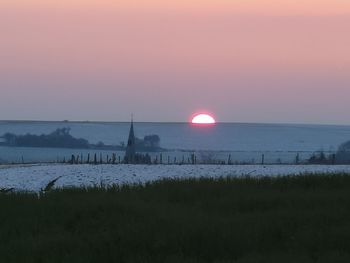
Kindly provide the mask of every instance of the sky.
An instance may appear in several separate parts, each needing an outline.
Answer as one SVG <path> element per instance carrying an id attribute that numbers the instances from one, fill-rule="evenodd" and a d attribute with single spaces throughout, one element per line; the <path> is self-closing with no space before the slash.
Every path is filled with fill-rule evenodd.
<path id="1" fill-rule="evenodd" d="M 245 122 L 350 124 L 349 114 L 350 110 L 350 0 L 180 0 L 174 1 L 152 0 L 0 0 L 0 120 L 67 120 L 128 121 L 132 112 L 136 121 L 185 122 L 195 112 L 212 112 L 219 122 Z"/>

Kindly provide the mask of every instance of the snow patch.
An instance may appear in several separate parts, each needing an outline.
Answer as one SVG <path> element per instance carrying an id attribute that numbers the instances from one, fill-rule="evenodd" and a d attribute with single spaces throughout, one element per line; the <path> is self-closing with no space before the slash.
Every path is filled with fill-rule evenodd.
<path id="1" fill-rule="evenodd" d="M 17 191 L 29 191 L 38 192 L 46 188 L 49 183 L 58 178 L 53 187 L 55 188 L 72 187 L 87 187 L 105 185 L 141 184 L 166 178 L 171 179 L 208 177 L 214 178 L 230 176 L 234 177 L 243 176 L 278 176 L 295 175 L 307 173 L 319 173 L 323 174 L 332 173 L 350 173 L 350 165 L 336 165 L 332 166 L 322 165 L 128 165 L 46 165 L 24 166 L 8 166 L 0 168 L 0 189 L 9 189 L 13 188 Z"/>

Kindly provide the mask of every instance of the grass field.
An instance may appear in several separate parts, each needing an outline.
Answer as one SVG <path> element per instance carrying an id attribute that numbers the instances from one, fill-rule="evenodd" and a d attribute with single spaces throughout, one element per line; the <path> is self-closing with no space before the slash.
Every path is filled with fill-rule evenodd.
<path id="1" fill-rule="evenodd" d="M 331 175 L 327 176 L 307 175 L 291 177 L 269 178 L 248 178 L 184 180 L 179 181 L 169 180 L 161 181 L 143 186 L 118 187 L 107 189 L 69 189 L 50 192 L 40 196 L 33 194 L 0 194 L 0 262 L 66 262 L 153 262 L 299 262 L 350 262 L 350 175 Z"/>

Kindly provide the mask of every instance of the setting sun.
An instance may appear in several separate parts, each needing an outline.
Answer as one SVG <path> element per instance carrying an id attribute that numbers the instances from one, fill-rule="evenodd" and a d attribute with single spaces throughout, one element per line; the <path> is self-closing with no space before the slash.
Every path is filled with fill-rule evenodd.
<path id="1" fill-rule="evenodd" d="M 207 114 L 199 114 L 194 117 L 193 118 L 191 122 L 193 123 L 191 124 L 214 124 L 216 123 L 215 119 L 211 116 Z"/>

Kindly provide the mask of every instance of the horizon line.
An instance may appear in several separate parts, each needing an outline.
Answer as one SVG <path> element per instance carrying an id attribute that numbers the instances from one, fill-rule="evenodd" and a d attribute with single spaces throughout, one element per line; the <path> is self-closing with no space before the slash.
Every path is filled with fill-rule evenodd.
<path id="1" fill-rule="evenodd" d="M 104 120 L 39 120 L 31 119 L 33 120 L 10 119 L 0 119 L 0 123 L 7 122 L 13 123 L 17 122 L 38 123 L 130 123 L 130 121 L 124 120 L 116 121 L 108 120 L 102 121 Z M 338 123 L 319 123 L 313 122 L 309 123 L 303 122 L 254 122 L 234 121 L 218 121 L 214 124 L 240 124 L 271 125 L 302 125 L 325 126 L 350 126 L 350 124 Z M 191 124 L 187 121 L 135 121 L 134 119 L 134 123 L 144 123 L 167 124 L 172 123 L 177 124 Z"/>

